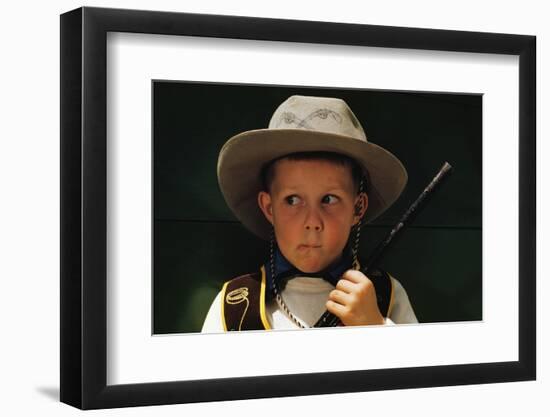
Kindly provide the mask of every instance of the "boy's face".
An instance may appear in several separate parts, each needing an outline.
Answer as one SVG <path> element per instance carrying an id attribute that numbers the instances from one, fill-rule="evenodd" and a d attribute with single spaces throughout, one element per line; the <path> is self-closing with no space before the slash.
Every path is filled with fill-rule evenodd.
<path id="1" fill-rule="evenodd" d="M 281 159 L 275 163 L 273 180 L 269 192 L 261 191 L 258 196 L 258 203 L 267 219 L 274 227 L 277 243 L 284 257 L 301 271 L 311 273 L 320 271 L 339 260 L 346 244 L 352 226 L 357 223 L 366 210 L 368 202 L 366 194 L 356 195 L 350 167 L 324 160 L 304 160 L 300 161 Z M 359 202 L 362 206 L 356 214 L 355 208 Z"/>

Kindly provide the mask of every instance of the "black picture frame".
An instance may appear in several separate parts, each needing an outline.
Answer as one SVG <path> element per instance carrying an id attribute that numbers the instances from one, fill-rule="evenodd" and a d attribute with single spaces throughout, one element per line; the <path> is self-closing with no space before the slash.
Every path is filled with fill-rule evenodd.
<path id="1" fill-rule="evenodd" d="M 60 401 L 82 409 L 90 409 L 336 393 L 532 380 L 536 379 L 536 204 L 536 147 L 535 143 L 536 75 L 536 38 L 532 36 L 350 24 L 227 16 L 95 8 L 84 7 L 61 15 L 61 178 L 61 306 Z M 107 181 L 106 40 L 108 32 L 120 32 L 279 41 L 514 55 L 519 57 L 519 274 L 518 361 L 489 363 L 266 376 L 116 385 L 107 385 L 107 274 L 106 269 L 107 221 Z"/>

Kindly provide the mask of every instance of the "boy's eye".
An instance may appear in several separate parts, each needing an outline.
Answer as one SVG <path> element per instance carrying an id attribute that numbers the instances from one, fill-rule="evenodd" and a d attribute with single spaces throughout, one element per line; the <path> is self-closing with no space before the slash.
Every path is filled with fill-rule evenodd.
<path id="1" fill-rule="evenodd" d="M 322 203 L 325 204 L 333 204 L 337 202 L 339 198 L 333 195 L 327 195 L 322 198 Z"/>
<path id="2" fill-rule="evenodd" d="M 296 205 L 300 203 L 300 199 L 299 197 L 295 195 L 292 195 L 285 198 L 287 204 L 292 205 Z"/>

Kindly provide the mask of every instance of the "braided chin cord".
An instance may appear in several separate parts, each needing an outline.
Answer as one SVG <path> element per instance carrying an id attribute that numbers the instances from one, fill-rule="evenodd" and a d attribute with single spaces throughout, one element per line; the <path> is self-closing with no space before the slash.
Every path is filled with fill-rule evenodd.
<path id="1" fill-rule="evenodd" d="M 275 279 L 274 253 L 274 231 L 272 227 L 270 237 L 270 270 L 272 286 L 276 301 L 280 309 L 299 327 L 303 329 L 309 327 L 305 325 L 292 314 L 289 309 L 284 302 L 280 293 L 278 286 L 278 284 Z"/>
<path id="2" fill-rule="evenodd" d="M 358 261 L 359 245 L 360 237 L 360 233 L 362 222 L 362 216 L 355 227 L 355 236 L 352 248 L 353 262 L 353 269 L 358 270 L 360 269 L 360 265 Z M 364 181 L 362 176 L 360 182 L 359 189 L 358 193 L 359 195 L 364 192 Z"/>

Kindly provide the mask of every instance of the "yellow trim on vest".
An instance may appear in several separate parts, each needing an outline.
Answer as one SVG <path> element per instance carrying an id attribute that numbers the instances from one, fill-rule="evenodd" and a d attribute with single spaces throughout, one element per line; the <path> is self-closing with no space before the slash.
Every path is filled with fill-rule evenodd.
<path id="1" fill-rule="evenodd" d="M 388 310 L 386 317 L 389 318 L 394 304 L 394 284 L 393 277 L 388 273 L 389 278 L 390 280 L 391 288 L 391 292 L 389 305 Z"/>
<path id="2" fill-rule="evenodd" d="M 267 319 L 266 312 L 265 298 L 266 286 L 266 273 L 263 265 L 261 268 L 261 280 L 260 305 L 260 317 L 263 325 L 266 330 L 271 330 L 271 327 Z"/>
<path id="3" fill-rule="evenodd" d="M 221 291 L 221 319 L 223 327 L 224 332 L 227 332 L 227 327 L 225 319 L 225 315 L 224 308 L 226 291 L 229 281 L 228 281 L 224 283 L 224 284 Z"/>

